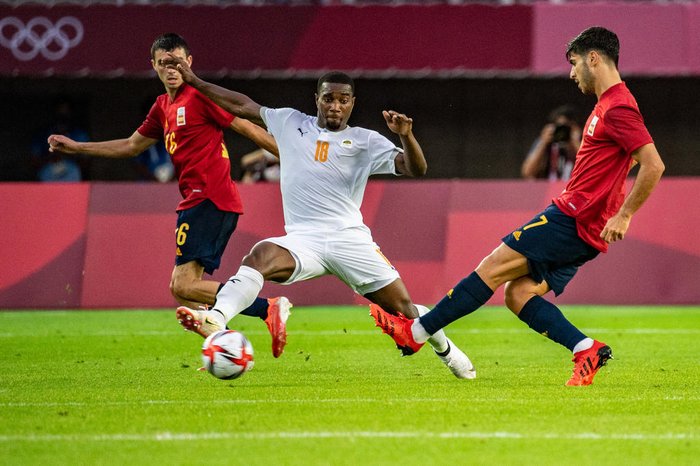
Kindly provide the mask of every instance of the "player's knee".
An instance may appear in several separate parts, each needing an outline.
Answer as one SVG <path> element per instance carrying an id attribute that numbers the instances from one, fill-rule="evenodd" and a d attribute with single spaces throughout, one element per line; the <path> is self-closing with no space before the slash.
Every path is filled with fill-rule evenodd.
<path id="1" fill-rule="evenodd" d="M 264 242 L 257 245 L 243 258 L 242 265 L 253 268 L 262 274 L 265 280 L 279 281 L 282 282 L 287 280 L 295 270 L 296 266 L 296 261 L 289 251 L 272 243 Z"/>
<path id="2" fill-rule="evenodd" d="M 192 290 L 192 285 L 191 281 L 187 280 L 180 276 L 172 276 L 169 287 L 172 294 L 178 302 L 184 301 L 188 300 L 188 298 Z"/>
<path id="3" fill-rule="evenodd" d="M 181 298 L 180 294 L 182 291 L 180 286 L 178 282 L 175 278 L 171 278 L 171 280 L 169 286 L 170 291 L 173 296 L 174 297 L 179 301 Z"/>
<path id="4" fill-rule="evenodd" d="M 279 247 L 273 243 L 265 242 L 261 242 L 254 247 L 242 260 L 242 265 L 260 270 L 268 264 L 273 262 L 277 259 Z"/>
<path id="5" fill-rule="evenodd" d="M 496 251 L 494 251 L 484 258 L 480 263 L 475 270 L 481 279 L 491 287 L 498 287 L 504 282 L 498 274 L 499 267 L 499 263 Z"/>
<path id="6" fill-rule="evenodd" d="M 262 264 L 264 264 L 264 258 L 260 253 L 253 250 L 243 258 L 241 264 L 245 266 L 253 268 L 259 270 Z"/>
<path id="7" fill-rule="evenodd" d="M 524 305 L 533 295 L 532 293 L 524 289 L 515 282 L 507 282 L 504 287 L 505 305 L 514 313 L 518 314 Z"/>

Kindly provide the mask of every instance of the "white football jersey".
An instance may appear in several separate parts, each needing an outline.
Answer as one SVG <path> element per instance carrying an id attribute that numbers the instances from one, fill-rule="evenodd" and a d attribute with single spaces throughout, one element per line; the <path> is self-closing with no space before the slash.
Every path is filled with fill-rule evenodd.
<path id="1" fill-rule="evenodd" d="M 360 210 L 368 177 L 374 174 L 396 174 L 395 156 L 403 151 L 376 131 L 350 126 L 336 132 L 320 128 L 317 123 L 319 119 L 290 108 L 275 109 L 264 107 L 259 112 L 269 131 L 275 138 L 280 152 L 280 186 L 282 195 L 286 232 L 312 229 L 315 230 L 335 230 L 353 227 L 365 228 Z"/>

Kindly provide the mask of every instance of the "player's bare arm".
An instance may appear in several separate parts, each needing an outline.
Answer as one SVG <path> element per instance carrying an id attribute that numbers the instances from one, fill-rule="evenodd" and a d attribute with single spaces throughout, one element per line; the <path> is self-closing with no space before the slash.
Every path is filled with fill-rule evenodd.
<path id="1" fill-rule="evenodd" d="M 418 177 L 425 175 L 427 171 L 427 162 L 420 146 L 412 131 L 412 126 L 413 120 L 405 115 L 391 110 L 382 112 L 388 127 L 394 133 L 399 135 L 405 153 L 396 156 L 396 163 L 397 171 L 402 174 L 407 176 Z"/>
<path id="2" fill-rule="evenodd" d="M 235 131 L 245 137 L 253 141 L 255 144 L 273 154 L 279 158 L 278 148 L 274 137 L 262 128 L 248 120 L 240 118 L 234 118 L 230 126 Z"/>
<path id="3" fill-rule="evenodd" d="M 61 152 L 69 154 L 78 154 L 95 156 L 113 158 L 127 158 L 136 156 L 157 142 L 157 140 L 145 137 L 136 131 L 128 138 L 98 142 L 77 142 L 63 135 L 52 135 L 48 137 L 49 151 L 54 152 Z"/>
<path id="4" fill-rule="evenodd" d="M 632 217 L 643 204 L 657 185 L 665 168 L 664 164 L 654 144 L 647 144 L 633 152 L 632 157 L 640 166 L 633 186 L 618 212 L 609 219 L 601 233 L 601 238 L 610 243 L 623 239 L 629 226 Z"/>
<path id="5" fill-rule="evenodd" d="M 179 71 L 182 76 L 183 81 L 190 85 L 198 90 L 222 108 L 232 114 L 259 124 L 263 123 L 260 113 L 261 106 L 244 94 L 229 90 L 203 80 L 194 73 L 185 59 L 176 56 L 168 52 L 168 58 L 164 63 L 169 67 L 173 67 Z"/>

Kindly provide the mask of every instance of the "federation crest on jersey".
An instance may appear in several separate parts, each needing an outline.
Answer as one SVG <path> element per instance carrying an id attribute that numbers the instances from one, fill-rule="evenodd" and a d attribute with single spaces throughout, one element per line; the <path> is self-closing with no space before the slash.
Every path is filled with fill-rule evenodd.
<path id="1" fill-rule="evenodd" d="M 599 117 L 594 115 L 587 129 L 587 133 L 589 136 L 593 136 L 595 128 L 599 119 Z"/>
<path id="2" fill-rule="evenodd" d="M 176 121 L 177 126 L 185 126 L 186 122 L 185 111 L 185 107 L 183 106 L 184 107 L 179 107 L 177 108 Z"/>
<path id="3" fill-rule="evenodd" d="M 346 139 L 341 142 L 341 146 L 345 148 L 351 148 L 353 147 L 353 143 L 351 140 L 347 139 Z"/>

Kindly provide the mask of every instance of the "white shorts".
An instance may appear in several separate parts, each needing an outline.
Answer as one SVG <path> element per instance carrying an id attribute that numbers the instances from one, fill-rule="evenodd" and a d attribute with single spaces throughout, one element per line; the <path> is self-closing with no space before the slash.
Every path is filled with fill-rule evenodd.
<path id="1" fill-rule="evenodd" d="M 284 236 L 265 239 L 260 242 L 270 242 L 288 250 L 295 259 L 296 267 L 289 279 L 281 284 L 286 285 L 330 274 L 334 275 L 351 287 L 356 293 L 363 295 L 376 291 L 390 284 L 401 276 L 381 252 L 379 247 L 366 230 L 359 228 L 352 228 L 338 231 L 299 231 L 290 233 Z"/>

